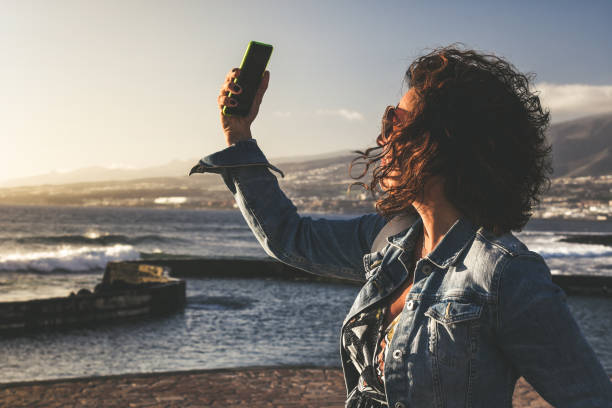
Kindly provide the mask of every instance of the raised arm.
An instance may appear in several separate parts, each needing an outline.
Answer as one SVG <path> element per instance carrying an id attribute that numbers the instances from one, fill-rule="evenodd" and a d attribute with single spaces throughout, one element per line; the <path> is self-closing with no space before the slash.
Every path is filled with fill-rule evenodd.
<path id="1" fill-rule="evenodd" d="M 221 115 L 221 121 L 227 143 L 229 147 L 202 159 L 190 172 L 209 172 L 221 174 L 226 184 L 234 196 L 245 219 L 261 245 L 269 255 L 283 262 L 315 274 L 345 278 L 360 281 L 365 280 L 362 259 L 365 254 L 369 252 L 375 237 L 385 224 L 385 220 L 377 214 L 370 214 L 348 220 L 315 219 L 300 216 L 296 208 L 280 189 L 277 179 L 270 171 L 282 172 L 270 164 L 251 135 L 250 125 L 255 118 L 268 85 L 269 73 L 265 72 L 249 114 L 245 117 Z M 236 102 L 227 96 L 229 92 L 240 93 L 233 81 L 239 74 L 239 70 L 233 69 L 227 76 L 218 99 L 220 109 L 227 105 L 236 107 Z"/>
<path id="2" fill-rule="evenodd" d="M 363 255 L 369 252 L 375 237 L 385 223 L 384 219 L 376 214 L 371 214 L 347 220 L 314 219 L 300 216 L 296 208 L 279 187 L 276 177 L 269 170 L 281 171 L 270 165 L 257 146 L 255 139 L 237 143 L 229 148 L 202 159 L 191 172 L 212 172 L 221 174 L 226 184 L 232 193 L 247 223 L 266 252 L 280 261 L 315 274 L 344 278 L 361 281 L 365 280 L 362 259 Z"/>

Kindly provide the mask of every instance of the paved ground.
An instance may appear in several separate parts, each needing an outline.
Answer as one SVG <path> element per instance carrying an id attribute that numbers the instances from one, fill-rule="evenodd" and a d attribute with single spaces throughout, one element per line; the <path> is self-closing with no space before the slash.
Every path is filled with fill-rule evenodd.
<path id="1" fill-rule="evenodd" d="M 257 368 L 211 370 L 89 378 L 70 380 L 0 385 L 0 407 L 184 407 L 242 408 L 285 407 L 344 407 L 345 388 L 341 370 L 334 368 L 284 367 L 261 367 Z M 514 393 L 514 407 L 529 408 L 540 408 L 549 407 L 528 384 L 521 380 Z"/>

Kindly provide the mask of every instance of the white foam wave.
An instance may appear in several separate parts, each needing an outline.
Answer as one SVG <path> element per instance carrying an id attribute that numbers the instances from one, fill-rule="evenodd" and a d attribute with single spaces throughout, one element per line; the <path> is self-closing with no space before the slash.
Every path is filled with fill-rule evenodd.
<path id="1" fill-rule="evenodd" d="M 525 233 L 524 231 L 516 236 L 523 241 L 529 249 L 542 255 L 545 259 L 562 258 L 600 258 L 612 256 L 612 248 L 602 245 L 565 242 L 561 241 L 564 235 L 553 232 L 537 232 Z"/>
<path id="2" fill-rule="evenodd" d="M 540 254 L 544 259 L 559 258 L 595 258 L 608 257 L 612 256 L 612 250 L 608 247 L 597 245 L 560 245 L 553 247 L 540 247 L 536 246 L 530 246 L 530 249 Z"/>
<path id="3" fill-rule="evenodd" d="M 134 260 L 139 258 L 139 252 L 129 245 L 122 245 L 118 244 L 110 247 L 75 247 L 63 246 L 54 250 L 34 252 L 20 252 L 5 254 L 0 254 L 0 271 L 17 271 L 26 270 L 31 271 L 50 272 L 56 270 L 79 271 L 86 271 L 105 268 L 107 262 L 111 261 Z"/>
<path id="4" fill-rule="evenodd" d="M 154 201 L 155 204 L 168 205 L 172 205 L 183 204 L 187 201 L 187 197 L 179 196 L 173 196 L 169 197 L 157 197 Z"/>

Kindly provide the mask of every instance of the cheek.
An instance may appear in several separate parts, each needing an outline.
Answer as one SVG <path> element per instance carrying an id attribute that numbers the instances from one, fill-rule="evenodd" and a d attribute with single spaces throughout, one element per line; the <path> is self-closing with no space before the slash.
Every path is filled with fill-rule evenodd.
<path id="1" fill-rule="evenodd" d="M 389 188 L 396 187 L 400 184 L 398 179 L 401 173 L 396 169 L 392 169 L 387 175 L 387 176 L 380 181 L 380 185 L 384 190 L 388 190 Z M 390 158 L 385 157 L 381 158 L 381 165 L 386 166 L 390 162 Z"/>
<path id="2" fill-rule="evenodd" d="M 388 166 L 392 161 L 392 151 L 390 151 L 382 157 L 380 162 L 381 166 Z M 394 169 L 388 174 L 391 176 L 396 176 L 400 173 L 398 169 Z M 394 152 L 397 154 L 400 152 Z"/>
<path id="3" fill-rule="evenodd" d="M 385 166 L 391 163 L 393 155 L 393 151 L 391 148 L 381 159 L 381 164 Z"/>
<path id="4" fill-rule="evenodd" d="M 387 166 L 389 164 L 390 160 L 389 155 L 386 155 L 381 158 L 381 166 Z"/>
<path id="5" fill-rule="evenodd" d="M 399 182 L 396 178 L 390 177 L 389 177 L 382 179 L 379 183 L 383 191 L 387 191 L 391 189 L 399 186 Z"/>

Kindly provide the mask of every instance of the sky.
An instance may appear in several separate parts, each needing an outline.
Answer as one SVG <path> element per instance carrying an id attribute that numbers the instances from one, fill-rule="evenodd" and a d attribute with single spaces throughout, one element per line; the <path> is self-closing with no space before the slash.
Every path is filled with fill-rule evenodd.
<path id="1" fill-rule="evenodd" d="M 0 0 L 0 181 L 91 166 L 138 168 L 205 156 L 226 147 L 220 124 L 216 99 L 225 74 L 239 63 L 250 39 L 273 45 L 270 85 L 251 131 L 269 158 L 362 149 L 373 144 L 380 127 L 380 117 L 387 105 L 395 105 L 407 88 L 402 78 L 411 60 L 433 48 L 459 42 L 469 47 L 503 56 L 522 71 L 536 73 L 535 86 L 552 115 L 553 123 L 612 110 L 612 1 L 336 1 L 328 0 L 196 1 L 114 0 L 96 1 Z"/>

